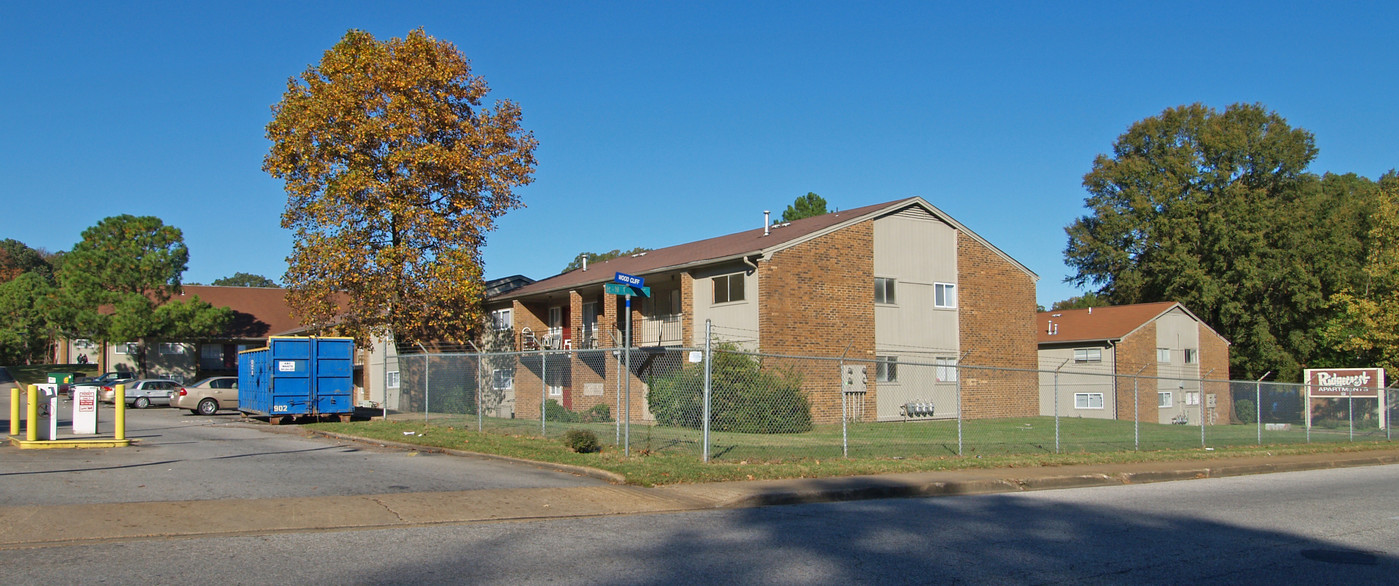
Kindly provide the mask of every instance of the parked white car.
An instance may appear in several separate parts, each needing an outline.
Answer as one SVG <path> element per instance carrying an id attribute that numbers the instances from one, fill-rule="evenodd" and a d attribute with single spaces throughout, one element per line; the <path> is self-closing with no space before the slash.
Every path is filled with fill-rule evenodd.
<path id="1" fill-rule="evenodd" d="M 181 390 L 182 385 L 176 381 L 165 379 L 141 379 L 125 383 L 124 400 L 126 404 L 138 409 L 143 409 L 153 404 L 162 405 L 169 405 L 174 394 Z M 115 385 L 102 386 L 99 397 L 102 402 L 115 403 Z"/>

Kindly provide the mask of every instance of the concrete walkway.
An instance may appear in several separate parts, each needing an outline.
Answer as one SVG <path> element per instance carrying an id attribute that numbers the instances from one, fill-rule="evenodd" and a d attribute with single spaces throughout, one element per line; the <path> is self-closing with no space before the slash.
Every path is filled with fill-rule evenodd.
<path id="1" fill-rule="evenodd" d="M 1000 493 L 1062 488 L 1102 486 L 1399 463 L 1399 449 L 1350 453 L 1216 459 L 1198 461 L 945 471 L 851 477 L 690 484 L 650 488 L 619 485 L 560 488 L 514 489 L 246 500 L 222 500 L 50 506 L 0 507 L 0 549 L 152 538 L 259 534 L 285 532 L 378 528 L 628 514 L 641 514 L 894 497 L 924 497 Z M 607 476 L 605 472 L 561 467 L 573 473 Z"/>

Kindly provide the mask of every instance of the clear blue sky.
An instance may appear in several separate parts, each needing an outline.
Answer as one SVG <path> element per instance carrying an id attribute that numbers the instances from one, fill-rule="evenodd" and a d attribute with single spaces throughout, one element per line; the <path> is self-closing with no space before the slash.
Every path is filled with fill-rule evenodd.
<path id="1" fill-rule="evenodd" d="M 185 282 L 206 282 L 241 271 L 281 279 L 293 238 L 278 222 L 286 200 L 281 184 L 261 172 L 265 126 L 287 83 L 353 27 L 387 39 L 419 27 L 458 46 L 492 87 L 491 99 L 515 99 L 539 142 L 537 180 L 520 192 L 527 207 L 502 218 L 485 251 L 486 276 L 553 276 L 579 252 L 643 246 L 656 248 L 758 227 L 765 208 L 777 213 L 810 190 L 841 210 L 915 195 L 924 197 L 1038 273 L 1041 304 L 1078 294 L 1064 283 L 1064 227 L 1084 213 L 1081 178 L 1132 122 L 1193 101 L 1220 108 L 1236 102 L 1259 102 L 1315 135 L 1320 152 L 1312 172 L 1352 172 L 1373 178 L 1399 165 L 1398 9 L 1392 3 L 1051 2 L 995 3 L 734 2 L 322 2 L 5 2 L 0 11 L 0 235 L 51 250 L 69 250 L 85 228 L 112 214 L 154 215 L 183 230 L 191 255 Z"/>

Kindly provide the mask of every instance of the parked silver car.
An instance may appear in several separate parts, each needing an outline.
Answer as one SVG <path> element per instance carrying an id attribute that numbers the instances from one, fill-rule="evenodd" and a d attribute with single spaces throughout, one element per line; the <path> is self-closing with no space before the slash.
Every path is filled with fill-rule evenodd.
<path id="1" fill-rule="evenodd" d="M 138 409 L 143 409 L 153 404 L 164 405 L 170 404 L 172 396 L 181 389 L 182 385 L 176 381 L 165 379 L 141 379 L 125 383 L 124 396 L 124 403 Z M 99 396 L 101 402 L 115 403 L 115 385 L 103 386 Z"/>
<path id="2" fill-rule="evenodd" d="M 207 378 L 193 385 L 183 387 L 176 392 L 170 403 L 172 407 L 189 410 L 197 415 L 212 415 L 221 409 L 238 409 L 238 378 L 233 376 L 220 376 Z"/>

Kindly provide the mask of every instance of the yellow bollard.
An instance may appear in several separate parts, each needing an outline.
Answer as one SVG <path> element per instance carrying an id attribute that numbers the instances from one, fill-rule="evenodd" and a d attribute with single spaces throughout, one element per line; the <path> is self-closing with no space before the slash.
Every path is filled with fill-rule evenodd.
<path id="1" fill-rule="evenodd" d="M 10 425 L 9 432 L 11 436 L 18 436 L 20 427 L 20 404 L 21 394 L 18 385 L 12 388 L 10 404 L 11 404 L 10 417 Z"/>
<path id="2" fill-rule="evenodd" d="M 36 385 L 28 385 L 27 400 L 28 398 L 26 422 L 26 441 L 32 442 L 37 441 L 38 421 L 38 390 Z"/>
<path id="3" fill-rule="evenodd" d="M 114 387 L 115 423 L 115 440 L 125 440 L 125 404 L 124 397 L 125 385 L 119 384 Z"/>

